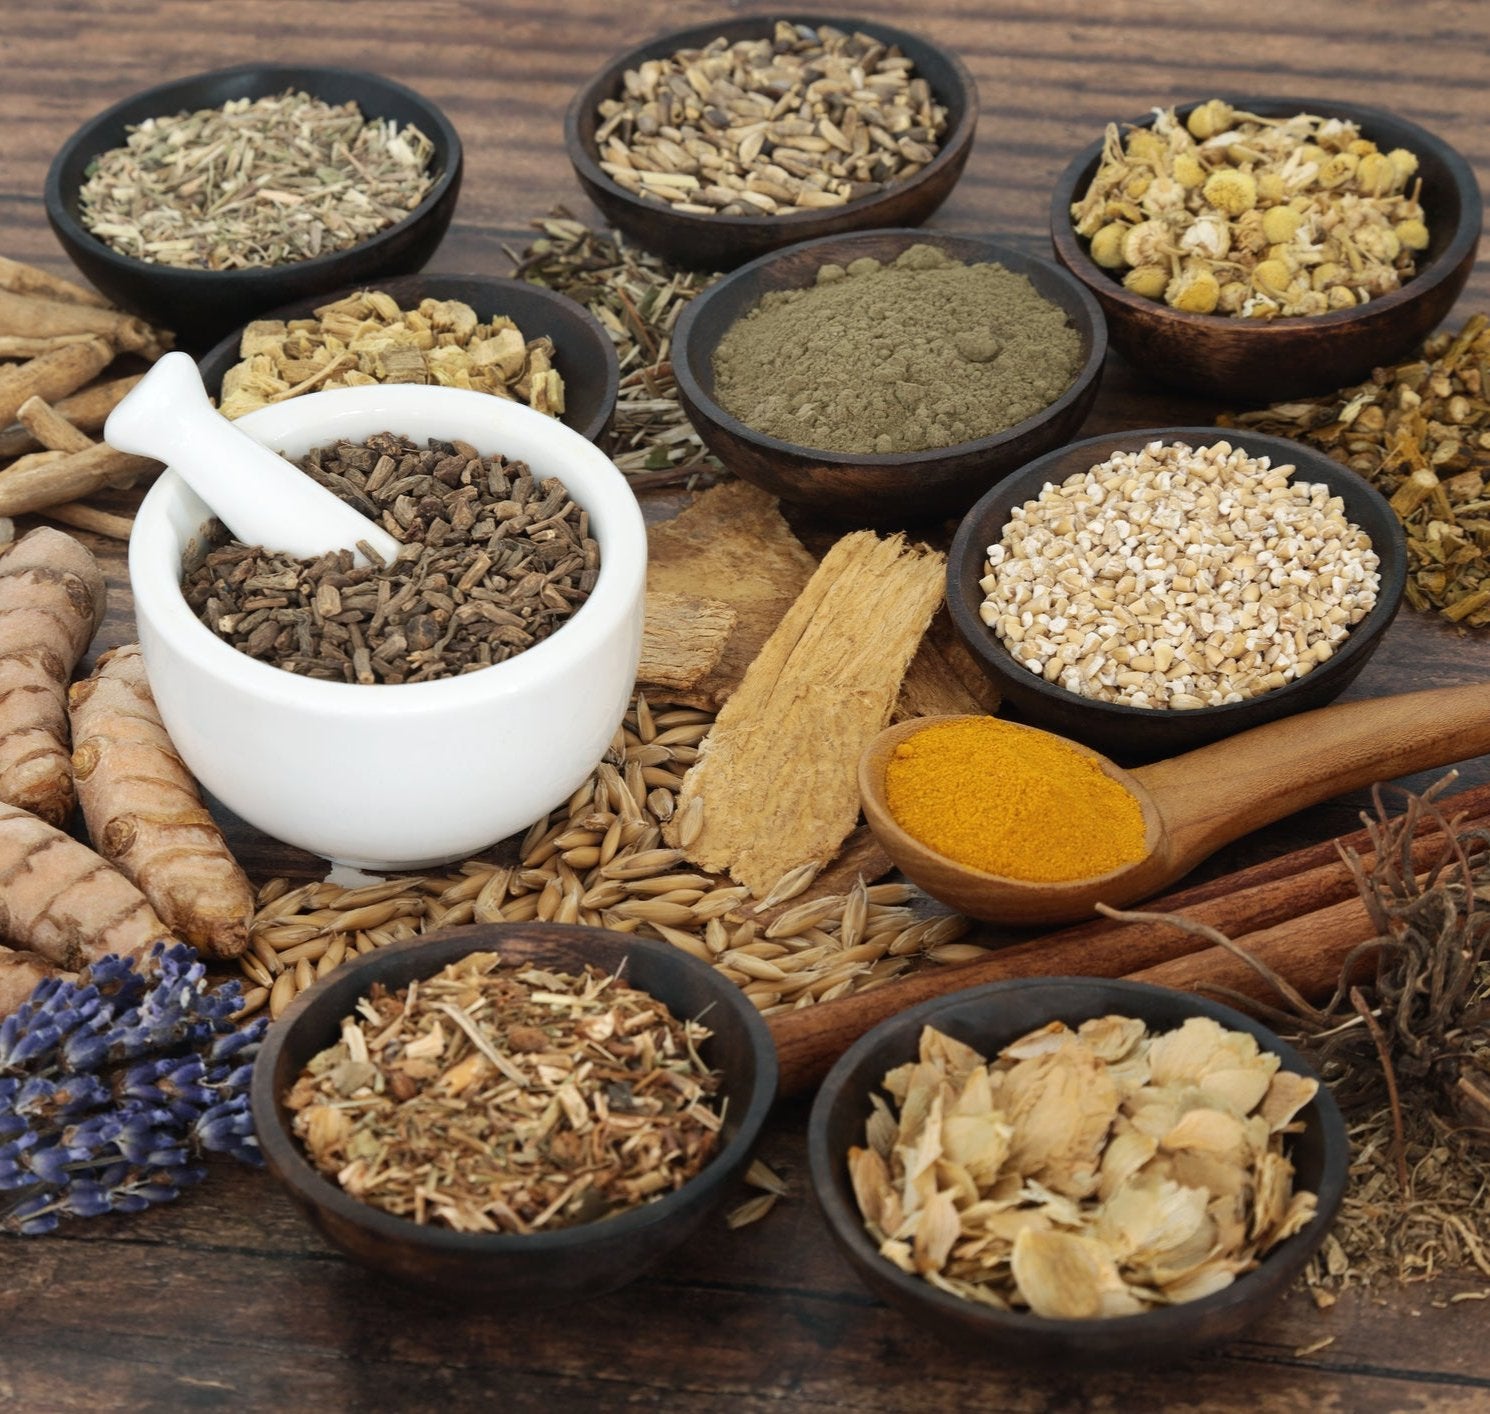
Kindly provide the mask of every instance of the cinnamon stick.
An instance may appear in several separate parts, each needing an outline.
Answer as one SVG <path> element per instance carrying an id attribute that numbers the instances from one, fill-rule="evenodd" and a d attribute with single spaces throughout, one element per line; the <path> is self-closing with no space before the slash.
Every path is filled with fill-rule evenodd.
<path id="1" fill-rule="evenodd" d="M 1159 922 L 1125 924 L 1103 919 L 1001 947 L 988 959 L 961 965 L 925 969 L 880 987 L 769 1018 L 769 1024 L 777 1047 L 781 1094 L 795 1094 L 818 1083 L 837 1057 L 872 1026 L 905 1008 L 968 987 L 1025 977 L 1072 975 L 1102 977 L 1132 976 L 1209 949 L 1205 940 Z M 1356 898 L 1355 878 L 1338 854 L 1341 845 L 1371 859 L 1369 833 L 1364 829 L 1147 902 L 1146 911 L 1180 913 L 1238 940 Z M 1490 786 L 1480 786 L 1439 802 L 1446 818 L 1462 817 L 1464 828 L 1490 824 Z M 1438 832 L 1424 832 L 1411 845 L 1415 868 L 1427 867 L 1440 848 Z"/>
<path id="2" fill-rule="evenodd" d="M 114 347 L 106 338 L 97 337 L 87 342 L 68 345 L 37 357 L 17 366 L 0 372 L 0 427 L 14 421 L 20 405 L 35 395 L 52 402 L 74 392 L 99 374 L 114 359 Z"/>

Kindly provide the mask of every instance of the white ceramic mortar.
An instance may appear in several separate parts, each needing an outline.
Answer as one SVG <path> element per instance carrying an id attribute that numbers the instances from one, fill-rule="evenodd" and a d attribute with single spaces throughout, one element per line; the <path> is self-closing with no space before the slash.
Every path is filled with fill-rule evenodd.
<path id="1" fill-rule="evenodd" d="M 646 558 L 646 530 L 633 493 L 611 460 L 578 433 L 526 407 L 479 392 L 419 386 L 389 385 L 313 393 L 259 410 L 237 421 L 258 440 L 292 458 L 339 439 L 359 441 L 380 432 L 468 442 L 483 454 L 527 462 L 534 477 L 558 476 L 584 510 L 601 550 L 601 570 L 591 598 L 552 636 L 501 664 L 450 679 L 417 684 L 359 685 L 312 680 L 257 661 L 220 640 L 193 616 L 180 592 L 183 558 L 200 552 L 210 511 L 168 467 L 144 498 L 129 545 L 129 567 L 141 645 L 156 704 L 179 753 L 206 789 L 247 822 L 277 839 L 342 863 L 373 870 L 416 869 L 468 856 L 525 827 L 572 794 L 599 761 L 628 705 L 639 657 Z"/>

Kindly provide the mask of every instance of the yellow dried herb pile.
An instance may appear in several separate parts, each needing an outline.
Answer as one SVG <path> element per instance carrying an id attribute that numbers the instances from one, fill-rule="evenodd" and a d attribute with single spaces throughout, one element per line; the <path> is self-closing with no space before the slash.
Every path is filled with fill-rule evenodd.
<path id="1" fill-rule="evenodd" d="M 696 1021 L 675 1018 L 662 1002 L 591 966 L 578 975 L 507 963 L 497 954 L 476 952 L 392 995 L 379 985 L 343 1023 L 341 1041 L 311 1059 L 285 1099 L 313 1164 L 354 1197 L 398 1215 L 463 1231 L 523 1233 L 569 1227 L 623 1211 L 683 1186 L 714 1154 L 722 1116 L 711 1099 L 720 1078 L 701 1061 L 697 1048 L 710 1034 Z"/>
<path id="2" fill-rule="evenodd" d="M 1396 288 L 1414 272 L 1415 255 L 1429 245 L 1413 153 L 1401 148 L 1382 153 L 1352 122 L 1306 114 L 1274 119 L 1235 110 L 1221 99 L 1199 104 L 1182 122 L 1173 109 L 1160 111 L 1151 127 L 1133 128 L 1124 137 L 1116 124 L 1108 125 L 1098 172 L 1071 212 L 1077 234 L 1089 238 L 1091 257 L 1133 292 L 1188 312 L 1258 318 L 1313 315 L 1356 306 Z"/>
<path id="3" fill-rule="evenodd" d="M 1280 403 L 1264 410 L 1219 416 L 1219 423 L 1308 442 L 1362 475 L 1387 497 L 1407 532 L 1409 572 L 1404 595 L 1415 609 L 1438 611 L 1455 624 L 1490 628 L 1490 317 L 1476 313 L 1457 334 L 1432 335 L 1417 358 L 1394 367 L 1376 370 L 1368 381 L 1322 397 Z"/>
<path id="4" fill-rule="evenodd" d="M 240 344 L 240 361 L 224 374 L 220 410 L 231 419 L 308 391 L 388 383 L 430 384 L 481 391 L 521 402 L 556 417 L 565 409 L 563 380 L 553 365 L 554 344 L 547 336 L 528 340 L 510 318 L 497 314 L 484 321 L 463 301 L 426 299 L 407 312 L 386 292 L 362 291 L 317 309 L 313 318 L 253 321 L 244 330 Z"/>
<path id="5" fill-rule="evenodd" d="M 1071 1028 L 1058 1020 L 1011 1043 L 993 1059 L 929 1026 L 921 1032 L 918 1058 L 887 1073 L 866 1125 L 866 1147 L 849 1149 L 850 1181 L 868 1229 L 886 1260 L 952 1294 L 991 1306 L 1065 1320 L 1120 1316 L 1211 1295 L 1256 1266 L 1272 1247 L 1308 1224 L 1316 1209 L 1315 1194 L 1293 1190 L 1293 1168 L 1283 1146 L 1318 1082 L 1279 1068 L 1278 1056 L 1260 1051 L 1253 1037 L 1197 1016 L 1167 1034 L 1150 1034 L 1141 1020 L 1108 1014 Z"/>

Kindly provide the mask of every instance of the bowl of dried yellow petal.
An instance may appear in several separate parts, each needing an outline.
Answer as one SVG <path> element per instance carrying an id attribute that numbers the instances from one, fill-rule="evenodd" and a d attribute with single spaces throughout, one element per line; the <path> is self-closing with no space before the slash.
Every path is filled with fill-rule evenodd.
<path id="1" fill-rule="evenodd" d="M 1236 1335 L 1284 1293 L 1322 1242 L 1344 1193 L 1349 1147 L 1338 1107 L 1298 1053 L 1256 1021 L 1228 1007 L 1182 992 L 1134 982 L 1059 977 L 992 984 L 909 1009 L 866 1034 L 833 1068 L 820 1090 L 808 1124 L 813 1189 L 838 1246 L 873 1290 L 906 1316 L 967 1348 L 1024 1362 L 1109 1363 L 1179 1359 Z"/>
<path id="2" fill-rule="evenodd" d="M 1462 156 L 1438 136 L 1385 110 L 1330 100 L 1238 97 L 1158 109 L 1130 122 L 1109 124 L 1106 135 L 1075 156 L 1053 189 L 1050 222 L 1055 258 L 1089 288 L 1103 306 L 1114 348 L 1156 380 L 1236 404 L 1281 400 L 1348 386 L 1406 354 L 1446 317 L 1470 275 L 1478 248 L 1483 209 L 1474 173 Z"/>
<path id="3" fill-rule="evenodd" d="M 619 370 L 615 348 L 599 321 L 579 302 L 541 286 L 511 278 L 423 273 L 399 276 L 289 304 L 265 314 L 219 342 L 197 362 L 204 384 L 226 417 L 234 418 L 306 392 L 379 383 L 408 383 L 466 388 L 519 402 L 552 416 L 594 442 L 608 429 L 618 396 Z"/>

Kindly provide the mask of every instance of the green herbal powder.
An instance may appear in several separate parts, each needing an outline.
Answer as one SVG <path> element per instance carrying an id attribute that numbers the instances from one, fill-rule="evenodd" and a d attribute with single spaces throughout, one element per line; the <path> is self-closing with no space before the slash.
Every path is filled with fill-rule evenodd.
<path id="1" fill-rule="evenodd" d="M 1050 405 L 1069 387 L 1081 363 L 1080 339 L 1061 309 L 1038 294 L 1027 279 L 994 263 L 962 264 L 928 244 L 909 246 L 890 266 L 865 257 L 844 267 L 824 265 L 810 288 L 770 293 L 721 339 L 714 360 L 717 399 L 726 410 L 758 431 L 788 442 L 826 451 L 888 454 L 945 447 L 1001 432 Z"/>

